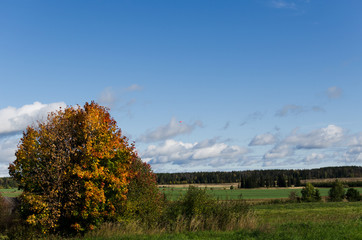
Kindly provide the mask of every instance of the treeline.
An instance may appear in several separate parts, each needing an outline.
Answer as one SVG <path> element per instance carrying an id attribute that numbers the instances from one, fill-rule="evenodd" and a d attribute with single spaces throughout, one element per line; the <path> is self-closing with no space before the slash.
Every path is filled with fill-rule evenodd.
<path id="1" fill-rule="evenodd" d="M 216 184 L 223 183 L 239 183 L 240 188 L 274 187 L 279 187 L 302 186 L 301 180 L 312 179 L 341 178 L 347 178 L 362 177 L 362 167 L 358 166 L 345 166 L 341 167 L 327 167 L 315 169 L 289 170 L 283 170 L 279 169 L 271 170 L 255 170 L 243 171 L 221 172 L 196 172 L 174 173 L 157 173 L 157 180 L 158 184 L 208 184 L 212 183 Z"/>
<path id="2" fill-rule="evenodd" d="M 3 177 L 1 178 L 0 179 L 0 188 L 6 188 L 4 189 L 11 188 L 17 188 L 18 186 L 18 185 L 14 179 L 9 177 Z"/>

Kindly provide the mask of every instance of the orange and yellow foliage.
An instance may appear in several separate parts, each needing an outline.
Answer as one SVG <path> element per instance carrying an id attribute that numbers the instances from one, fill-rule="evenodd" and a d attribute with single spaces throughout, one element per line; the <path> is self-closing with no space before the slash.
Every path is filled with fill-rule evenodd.
<path id="1" fill-rule="evenodd" d="M 134 149 L 134 144 L 129 144 L 127 138 L 121 134 L 121 130 L 117 126 L 116 122 L 110 115 L 107 109 L 91 101 L 83 106 L 68 107 L 48 115 L 47 121 L 27 128 L 19 144 L 14 163 L 9 165 L 9 173 L 19 182 L 19 187 L 23 189 L 21 214 L 28 223 L 38 227 L 44 232 L 67 231 L 81 232 L 92 229 L 103 221 L 119 220 L 126 204 L 128 186 L 131 179 L 135 177 L 130 168 L 132 164 L 138 157 Z"/>

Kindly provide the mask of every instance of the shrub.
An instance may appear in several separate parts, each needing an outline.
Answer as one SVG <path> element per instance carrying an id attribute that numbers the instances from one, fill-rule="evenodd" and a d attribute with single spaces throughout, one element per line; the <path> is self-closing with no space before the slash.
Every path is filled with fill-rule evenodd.
<path id="1" fill-rule="evenodd" d="M 288 197 L 290 202 L 299 202 L 300 200 L 300 198 L 297 192 L 297 191 L 294 190 L 290 192 Z"/>
<path id="2" fill-rule="evenodd" d="M 204 230 L 232 230 L 239 229 L 250 223 L 253 218 L 250 214 L 249 204 L 248 206 L 245 201 L 240 200 L 234 201 L 217 201 L 207 194 L 205 190 L 192 186 L 190 186 L 186 194 L 177 201 L 169 202 L 166 208 L 167 209 L 163 223 L 164 228 L 173 232 Z"/>
<path id="3" fill-rule="evenodd" d="M 302 197 L 302 201 L 312 202 L 315 201 L 320 201 L 321 199 L 321 197 L 318 189 L 315 189 L 313 185 L 311 183 L 307 183 L 305 187 L 301 190 Z"/>
<path id="4" fill-rule="evenodd" d="M 149 164 L 145 163 L 139 158 L 132 162 L 130 170 L 134 176 L 131 180 L 129 186 L 128 185 L 127 202 L 125 212 L 125 216 L 132 219 L 140 220 L 141 222 L 149 227 L 157 221 L 161 215 L 165 204 L 164 201 L 164 197 L 159 190 L 156 180 L 156 175 L 153 173 Z"/>
<path id="5" fill-rule="evenodd" d="M 347 191 L 346 196 L 347 200 L 350 201 L 361 201 L 362 199 L 362 198 L 358 190 L 353 188 L 349 188 Z"/>
<path id="6" fill-rule="evenodd" d="M 330 189 L 328 193 L 329 199 L 331 201 L 335 202 L 342 201 L 345 197 L 345 192 L 343 184 L 340 181 L 336 180 L 333 184 L 331 189 Z"/>

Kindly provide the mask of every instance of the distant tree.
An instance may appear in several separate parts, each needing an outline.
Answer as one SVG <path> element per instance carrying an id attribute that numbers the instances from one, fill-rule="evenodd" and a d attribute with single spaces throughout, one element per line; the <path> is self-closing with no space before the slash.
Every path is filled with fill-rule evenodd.
<path id="1" fill-rule="evenodd" d="M 99 224 L 107 220 L 111 221 L 120 219 L 122 211 L 125 207 L 129 182 L 133 179 L 133 174 L 130 170 L 131 164 L 138 158 L 133 144 L 129 144 L 127 138 L 121 134 L 121 130 L 117 127 L 116 122 L 110 115 L 107 109 L 93 102 L 82 106 L 68 107 L 48 115 L 47 121 L 28 128 L 24 133 L 17 150 L 15 162 L 9 166 L 9 173 L 18 183 L 23 192 L 21 196 L 21 214 L 28 224 L 38 227 L 44 232 L 64 231 L 69 232 L 82 232 L 93 229 Z"/>
<path id="2" fill-rule="evenodd" d="M 331 201 L 338 202 L 338 201 L 342 201 L 345 197 L 345 192 L 343 184 L 340 181 L 336 180 L 333 184 L 331 189 L 330 189 L 328 194 L 330 202 Z"/>
<path id="3" fill-rule="evenodd" d="M 350 187 L 347 191 L 346 195 L 346 199 L 349 201 L 361 201 L 362 199 L 362 197 L 357 189 L 351 188 Z"/>
<path id="4" fill-rule="evenodd" d="M 302 201 L 312 202 L 315 201 L 320 201 L 321 199 L 320 195 L 319 190 L 314 188 L 314 187 L 311 183 L 307 183 L 305 187 L 301 190 L 302 197 Z"/>

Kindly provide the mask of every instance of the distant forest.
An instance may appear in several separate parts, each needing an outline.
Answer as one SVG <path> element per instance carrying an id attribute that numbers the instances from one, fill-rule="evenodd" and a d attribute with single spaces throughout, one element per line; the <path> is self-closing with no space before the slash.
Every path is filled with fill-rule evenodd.
<path id="1" fill-rule="evenodd" d="M 358 166 L 345 166 L 341 167 L 327 167 L 316 169 L 290 170 L 282 170 L 278 169 L 272 170 L 256 170 L 242 171 L 220 172 L 196 172 L 174 173 L 157 173 L 157 180 L 158 184 L 200 184 L 211 183 L 215 184 L 222 183 L 239 183 L 239 188 L 275 187 L 280 187 L 303 186 L 300 180 L 313 179 L 340 178 L 353 178 L 362 177 L 362 167 Z M 362 182 L 356 182 L 347 183 L 352 187 L 361 186 Z M 322 184 L 316 183 L 315 186 L 324 187 L 329 187 L 326 183 Z"/>
<path id="2" fill-rule="evenodd" d="M 345 166 L 341 167 L 326 167 L 317 169 L 289 170 L 282 170 L 278 169 L 272 170 L 256 170 L 242 171 L 220 172 L 196 172 L 174 173 L 157 173 L 157 180 L 158 184 L 201 184 L 210 183 L 214 184 L 223 183 L 238 183 L 239 188 L 277 187 L 303 186 L 302 180 L 311 179 L 342 178 L 357 178 L 362 177 L 362 167 L 358 166 Z M 17 184 L 11 177 L 4 177 L 0 179 L 0 188 L 16 188 Z M 348 182 L 348 186 L 353 187 L 362 187 L 362 181 L 356 181 L 354 182 Z M 330 187 L 331 183 L 321 183 L 313 183 L 314 186 L 319 187 Z"/>

